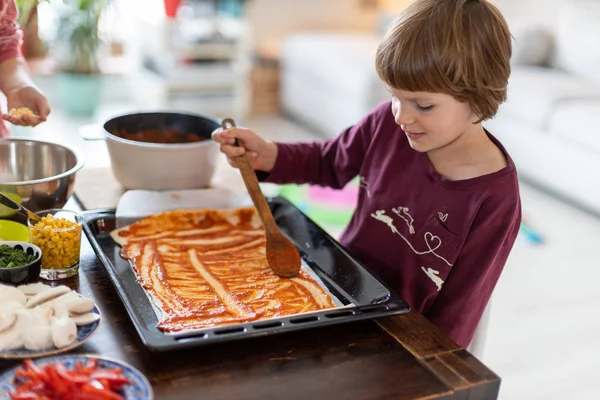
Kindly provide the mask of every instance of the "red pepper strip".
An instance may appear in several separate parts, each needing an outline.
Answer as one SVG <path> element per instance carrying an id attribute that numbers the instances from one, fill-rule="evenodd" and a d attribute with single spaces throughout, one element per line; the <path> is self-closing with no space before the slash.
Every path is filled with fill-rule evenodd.
<path id="1" fill-rule="evenodd" d="M 129 380 L 124 376 L 120 374 L 116 374 L 109 371 L 103 370 L 98 370 L 93 372 L 90 376 L 91 379 L 103 380 L 107 380 L 111 383 L 118 383 L 122 384 L 129 383 Z"/>
<path id="2" fill-rule="evenodd" d="M 13 393 L 9 393 L 10 398 L 13 400 L 39 400 L 40 396 L 34 392 L 29 390 L 25 391 L 18 390 L 18 391 Z"/>
<path id="3" fill-rule="evenodd" d="M 90 358 L 92 359 L 88 359 L 88 361 L 86 365 L 83 369 L 82 372 L 90 373 L 97 369 L 98 360 L 94 358 Z"/>
<path id="4" fill-rule="evenodd" d="M 58 375 L 65 381 L 72 383 L 85 383 L 89 381 L 89 377 L 87 374 L 75 371 L 71 371 L 67 370 L 65 366 L 61 363 L 57 363 L 55 366 L 55 369 Z"/>
<path id="5" fill-rule="evenodd" d="M 21 383 L 17 384 L 17 388 L 19 392 L 22 391 L 35 391 L 34 387 L 33 389 L 34 384 L 32 382 L 28 381 L 29 382 Z"/>
<path id="6" fill-rule="evenodd" d="M 47 391 L 43 389 L 39 390 L 33 389 L 29 390 L 21 388 L 18 388 L 16 392 L 10 393 L 11 399 L 18 400 L 29 400 L 33 399 L 38 400 L 52 400 L 47 396 L 52 394 Z"/>
<path id="7" fill-rule="evenodd" d="M 37 395 L 36 399 L 39 400 L 43 397 L 48 396 L 52 394 L 48 388 L 46 387 L 44 383 L 40 382 L 31 387 L 29 384 L 21 385 L 17 386 L 16 390 L 15 395 L 21 395 L 29 392 L 33 393 Z"/>
<path id="8" fill-rule="evenodd" d="M 84 366 L 82 362 L 78 361 L 77 361 L 75 365 L 75 371 L 79 371 L 78 372 L 83 370 L 84 368 Z"/>
<path id="9" fill-rule="evenodd" d="M 112 392 L 121 392 L 123 389 L 124 384 L 115 384 L 111 385 Z"/>
<path id="10" fill-rule="evenodd" d="M 48 382 L 48 377 L 44 370 L 35 364 L 31 359 L 26 359 L 23 363 L 27 371 L 31 371 L 37 374 L 42 381 L 47 382 Z"/>
<path id="11" fill-rule="evenodd" d="M 73 400 L 107 400 L 107 399 L 104 394 L 105 393 L 88 393 L 78 392 L 76 396 Z"/>
<path id="12" fill-rule="evenodd" d="M 97 379 L 97 380 L 103 388 L 108 389 L 112 389 L 112 386 L 109 380 L 105 379 Z M 93 386 L 97 387 L 96 385 Z"/>
<path id="13" fill-rule="evenodd" d="M 75 390 L 77 389 L 73 389 L 73 390 L 64 394 L 63 393 L 59 399 L 60 400 L 79 400 L 79 393 Z"/>
<path id="14" fill-rule="evenodd" d="M 67 392 L 72 385 L 62 379 L 55 370 L 52 365 L 47 365 L 46 368 L 49 378 L 48 386 L 56 395 L 60 395 Z"/>
<path id="15" fill-rule="evenodd" d="M 116 367 L 111 369 L 105 368 L 102 369 L 100 370 L 108 372 L 113 373 L 118 375 L 122 375 L 122 369 L 118 367 Z"/>
<path id="16" fill-rule="evenodd" d="M 35 382 L 28 382 L 29 385 L 30 383 L 30 390 L 37 392 L 41 392 L 45 390 L 46 386 L 47 385 L 43 382 L 39 380 Z"/>
<path id="17" fill-rule="evenodd" d="M 97 388 L 98 389 L 105 389 L 105 388 L 101 382 L 97 380 L 91 380 L 87 383 Z"/>
<path id="18" fill-rule="evenodd" d="M 113 392 L 109 389 L 99 389 L 90 384 L 85 384 L 81 389 L 80 393 L 83 394 L 99 395 L 96 398 L 104 400 L 124 400 L 123 397 Z"/>
<path id="19" fill-rule="evenodd" d="M 27 370 L 27 371 L 20 368 L 16 370 L 15 375 L 16 378 L 20 378 L 24 380 L 39 381 L 40 381 L 40 379 L 39 374 L 33 371 Z"/>

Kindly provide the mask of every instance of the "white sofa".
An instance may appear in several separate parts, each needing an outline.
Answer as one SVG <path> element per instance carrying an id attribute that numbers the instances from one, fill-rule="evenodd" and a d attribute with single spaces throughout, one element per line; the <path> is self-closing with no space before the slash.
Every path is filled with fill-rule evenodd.
<path id="1" fill-rule="evenodd" d="M 380 41 L 380 35 L 365 33 L 342 33 L 308 32 L 291 34 L 283 41 L 281 49 L 281 103 L 285 113 L 327 137 L 333 137 L 349 126 L 354 124 L 373 107 L 390 96 L 380 82 L 375 72 L 374 62 L 376 49 Z"/>
<path id="2" fill-rule="evenodd" d="M 545 24 L 533 19 L 508 20 L 514 37 L 513 69 L 509 83 L 508 102 L 502 105 L 496 118 L 485 123 L 486 127 L 504 143 L 515 160 L 522 178 L 585 208 L 600 213 L 600 22 L 600 0 L 552 0 L 552 7 L 556 14 L 546 15 L 554 22 Z M 310 33 L 292 34 L 284 40 L 281 53 L 282 73 L 281 99 L 284 112 L 327 137 L 335 136 L 343 129 L 354 123 L 374 106 L 389 97 L 374 71 L 374 55 L 380 39 L 380 34 Z M 516 16 L 523 2 L 513 3 Z"/>
<path id="3" fill-rule="evenodd" d="M 519 170 L 521 177 L 595 213 L 600 213 L 600 23 L 600 2 L 593 0 L 577 0 L 563 3 L 553 28 L 528 26 L 513 28 L 513 34 L 516 40 L 511 78 L 509 82 L 508 101 L 501 107 L 497 117 L 485 124 L 505 145 L 513 157 Z"/>

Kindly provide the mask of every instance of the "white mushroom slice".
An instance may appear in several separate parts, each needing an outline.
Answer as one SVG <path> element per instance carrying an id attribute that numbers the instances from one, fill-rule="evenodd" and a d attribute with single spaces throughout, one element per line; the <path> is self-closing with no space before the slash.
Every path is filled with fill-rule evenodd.
<path id="1" fill-rule="evenodd" d="M 54 309 L 51 307 L 37 307 L 33 309 L 27 309 L 28 315 L 37 317 L 39 322 L 43 323 L 45 325 L 50 325 L 53 319 L 54 313 Z"/>
<path id="2" fill-rule="evenodd" d="M 68 311 L 64 303 L 57 300 L 59 299 L 55 299 L 44 303 L 43 304 L 32 309 L 32 310 L 36 310 L 41 309 L 47 311 L 51 319 L 59 318 L 63 316 L 68 316 Z M 67 295 L 61 297 L 61 298 L 67 296 Z"/>
<path id="3" fill-rule="evenodd" d="M 52 289 L 52 287 L 41 283 L 34 283 L 32 284 L 22 285 L 17 287 L 17 289 L 24 293 L 27 296 L 33 296 L 48 290 Z"/>
<path id="4" fill-rule="evenodd" d="M 65 286 L 58 286 L 42 292 L 37 294 L 30 298 L 27 302 L 27 308 L 33 308 L 54 299 L 67 293 L 71 291 L 71 289 Z"/>
<path id="5" fill-rule="evenodd" d="M 53 304 L 52 304 L 50 308 L 52 311 L 52 315 L 53 319 L 58 319 L 64 317 L 68 317 L 69 313 L 67 309 L 63 304 L 55 303 Z"/>
<path id="6" fill-rule="evenodd" d="M 4 285 L 0 285 L 0 298 L 5 302 L 9 302 L 14 301 L 18 302 L 22 304 L 26 304 L 27 298 L 23 292 L 14 287 Z"/>
<path id="7" fill-rule="evenodd" d="M 52 329 L 50 325 L 46 325 L 42 322 L 37 321 L 39 322 L 28 329 L 22 332 L 22 336 L 25 348 L 29 350 L 36 351 L 47 349 L 53 347 Z"/>
<path id="8" fill-rule="evenodd" d="M 67 303 L 76 299 L 80 297 L 75 291 L 71 291 L 54 299 L 51 301 L 64 307 L 65 307 Z M 44 306 L 49 303 L 46 303 L 41 306 Z"/>
<path id="9" fill-rule="evenodd" d="M 16 317 L 12 325 L 4 330 L 5 331 L 0 332 L 0 351 L 10 349 L 12 348 L 13 343 L 17 341 L 21 337 L 21 333 L 18 326 Z"/>
<path id="10" fill-rule="evenodd" d="M 88 298 L 84 297 L 79 297 L 70 301 L 65 305 L 70 314 L 82 314 L 90 312 L 94 309 L 95 305 L 94 301 Z"/>
<path id="11" fill-rule="evenodd" d="M 19 302 L 13 301 L 11 301 L 2 306 L 2 310 L 11 310 L 16 312 L 16 311 L 20 310 L 25 309 L 25 305 Z"/>
<path id="12" fill-rule="evenodd" d="M 71 318 L 78 326 L 82 326 L 91 324 L 99 320 L 100 319 L 100 315 L 95 313 L 90 312 L 85 314 L 75 316 L 71 316 Z"/>
<path id="13" fill-rule="evenodd" d="M 16 313 L 19 309 L 23 309 L 24 305 L 18 302 L 12 301 L 2 306 L 0 310 L 0 332 L 1 332 L 8 328 L 15 322 L 16 318 Z"/>
<path id="14" fill-rule="evenodd" d="M 0 333 L 9 328 L 14 324 L 15 324 L 17 317 L 16 312 L 13 310 L 3 310 L 1 311 L 0 312 Z"/>
<path id="15" fill-rule="evenodd" d="M 61 348 L 66 347 L 73 343 L 76 339 L 77 335 L 77 328 L 76 324 L 73 320 L 66 316 L 57 319 L 53 322 L 51 327 L 52 331 L 52 340 L 56 348 Z"/>
<path id="16" fill-rule="evenodd" d="M 9 350 L 20 349 L 20 348 L 24 347 L 23 339 L 22 338 L 20 334 L 19 337 L 14 341 L 7 346 L 5 350 Z"/>

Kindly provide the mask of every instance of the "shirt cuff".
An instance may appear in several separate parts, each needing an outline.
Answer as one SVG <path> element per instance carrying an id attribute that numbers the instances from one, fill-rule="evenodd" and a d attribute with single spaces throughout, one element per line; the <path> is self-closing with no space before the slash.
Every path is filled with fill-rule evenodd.
<path id="1" fill-rule="evenodd" d="M 278 151 L 275 163 L 271 171 L 269 172 L 260 171 L 261 173 L 259 180 L 262 176 L 264 182 L 275 183 L 286 183 L 290 182 L 290 178 L 289 173 L 293 159 L 292 155 L 292 151 L 293 144 L 276 143 Z"/>

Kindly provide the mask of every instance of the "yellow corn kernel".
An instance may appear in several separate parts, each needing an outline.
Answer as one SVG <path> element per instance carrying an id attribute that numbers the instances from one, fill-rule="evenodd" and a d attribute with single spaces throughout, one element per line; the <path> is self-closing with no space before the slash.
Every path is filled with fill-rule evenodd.
<path id="1" fill-rule="evenodd" d="M 42 250 L 42 264 L 44 268 L 53 268 L 58 269 L 65 268 L 77 263 L 80 254 L 81 236 L 81 227 L 75 222 L 62 218 L 56 218 L 49 214 L 35 224 L 31 231 L 32 243 L 39 246 Z"/>
<path id="2" fill-rule="evenodd" d="M 15 108 L 9 111 L 9 115 L 14 116 L 20 116 L 25 115 L 33 117 L 39 117 L 32 110 L 27 107 L 23 107 L 19 108 Z"/>

